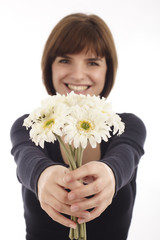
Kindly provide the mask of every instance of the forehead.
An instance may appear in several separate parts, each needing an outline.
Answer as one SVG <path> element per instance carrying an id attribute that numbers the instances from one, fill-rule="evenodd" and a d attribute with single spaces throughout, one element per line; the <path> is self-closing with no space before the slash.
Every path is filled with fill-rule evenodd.
<path id="1" fill-rule="evenodd" d="M 88 51 L 84 50 L 80 51 L 82 52 L 74 53 L 68 53 L 64 55 L 63 53 L 63 56 L 70 57 L 80 57 L 89 58 L 93 58 L 100 59 L 101 57 L 96 54 L 97 53 L 90 50 Z"/>

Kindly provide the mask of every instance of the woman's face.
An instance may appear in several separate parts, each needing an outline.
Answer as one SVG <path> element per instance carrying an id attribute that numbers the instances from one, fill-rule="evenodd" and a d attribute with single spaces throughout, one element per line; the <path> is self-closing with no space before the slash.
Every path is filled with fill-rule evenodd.
<path id="1" fill-rule="evenodd" d="M 52 65 L 52 79 L 53 85 L 57 93 L 64 94 L 71 93 L 69 92 L 73 91 L 77 94 L 81 94 L 88 95 L 86 94 L 95 95 L 99 95 L 102 91 L 104 87 L 107 69 L 107 65 L 106 62 L 105 57 L 102 58 L 97 56 L 91 52 L 89 52 L 83 51 L 83 52 L 76 54 L 68 54 L 64 56 L 60 56 L 55 59 Z"/>

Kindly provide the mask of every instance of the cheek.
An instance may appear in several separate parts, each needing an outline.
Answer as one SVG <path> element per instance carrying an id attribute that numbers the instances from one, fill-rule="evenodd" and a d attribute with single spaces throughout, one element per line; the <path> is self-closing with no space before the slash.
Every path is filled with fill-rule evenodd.
<path id="1" fill-rule="evenodd" d="M 96 83 L 100 85 L 101 87 L 102 85 L 102 89 L 104 87 L 106 76 L 106 72 L 102 70 L 102 71 L 97 72 L 94 76 L 95 78 Z"/>
<path id="2" fill-rule="evenodd" d="M 67 72 L 66 69 L 62 68 L 64 67 L 60 67 L 54 66 L 56 67 L 52 68 L 52 81 L 54 81 L 58 82 L 62 80 L 63 78 L 67 76 Z"/>
<path id="3" fill-rule="evenodd" d="M 101 71 L 101 79 L 103 87 L 104 87 L 106 79 L 107 69 L 106 67 L 106 69 Z"/>
<path id="4" fill-rule="evenodd" d="M 61 78 L 60 74 L 61 76 L 61 72 L 56 68 L 58 67 L 52 67 L 52 82 L 54 86 L 57 85 L 58 81 L 59 82 L 60 77 Z"/>

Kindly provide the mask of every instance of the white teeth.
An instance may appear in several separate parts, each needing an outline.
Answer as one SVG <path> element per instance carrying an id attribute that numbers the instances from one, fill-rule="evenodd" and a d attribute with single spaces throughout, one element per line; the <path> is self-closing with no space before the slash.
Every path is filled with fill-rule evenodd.
<path id="1" fill-rule="evenodd" d="M 67 85 L 68 87 L 69 88 L 72 90 L 77 91 L 83 91 L 87 89 L 89 87 L 87 86 L 77 86 L 69 84 Z"/>

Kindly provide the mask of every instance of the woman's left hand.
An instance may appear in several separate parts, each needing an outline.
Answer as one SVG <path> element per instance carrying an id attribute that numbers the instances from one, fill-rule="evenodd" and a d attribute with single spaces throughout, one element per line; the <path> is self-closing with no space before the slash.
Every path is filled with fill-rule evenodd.
<path id="1" fill-rule="evenodd" d="M 88 184 L 85 184 L 78 188 L 73 190 L 68 193 L 68 199 L 70 200 L 74 200 L 74 202 L 71 206 L 71 210 L 72 212 L 76 212 L 90 209 L 94 208 L 90 212 L 90 216 L 87 220 L 88 221 L 87 222 L 90 221 L 101 215 L 102 212 L 111 204 L 115 191 L 115 178 L 113 172 L 109 166 L 108 166 L 104 163 L 96 161 L 91 161 L 77 169 L 66 174 L 64 181 L 67 183 L 69 183 L 76 180 L 83 180 L 83 181 Z M 86 222 L 86 220 L 82 218 L 78 218 L 78 222 L 81 223 Z M 76 199 L 83 199 L 84 197 L 84 200 L 80 202 L 76 201 Z M 93 196 L 89 198 L 87 198 L 89 196 Z"/>

